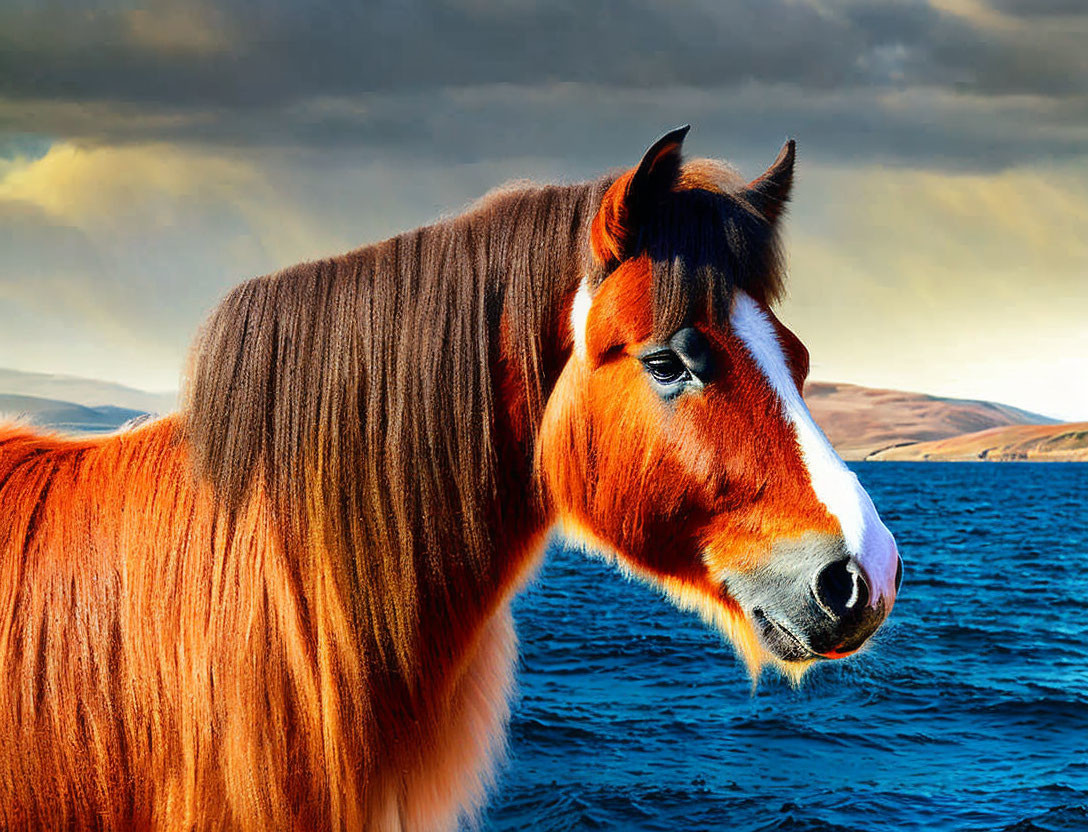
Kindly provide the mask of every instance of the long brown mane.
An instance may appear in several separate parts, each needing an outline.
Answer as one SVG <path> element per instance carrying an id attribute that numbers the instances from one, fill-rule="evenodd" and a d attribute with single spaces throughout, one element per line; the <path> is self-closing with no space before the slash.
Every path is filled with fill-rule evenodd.
<path id="1" fill-rule="evenodd" d="M 511 580 L 518 554 L 503 549 L 541 523 L 541 508 L 531 488 L 532 442 L 519 442 L 539 421 L 548 382 L 560 372 L 563 303 L 587 263 L 588 227 L 607 182 L 584 185 L 525 188 L 493 195 L 468 213 L 332 259 L 314 261 L 235 288 L 212 316 L 196 347 L 185 407 L 186 432 L 198 476 L 211 482 L 221 502 L 237 512 L 258 487 L 271 504 L 283 547 L 297 565 L 300 613 L 312 633 L 323 697 L 337 698 L 342 723 L 363 725 L 364 745 L 379 756 L 425 744 L 430 727 L 422 716 L 434 712 L 434 679 L 444 676 L 496 599 L 496 589 Z M 345 690 L 370 690 L 370 703 L 348 701 Z M 321 604 L 313 589 L 331 586 L 336 603 Z M 344 724 L 326 727 L 326 735 L 344 736 Z M 493 531 L 501 525 L 510 537 L 497 540 Z"/>

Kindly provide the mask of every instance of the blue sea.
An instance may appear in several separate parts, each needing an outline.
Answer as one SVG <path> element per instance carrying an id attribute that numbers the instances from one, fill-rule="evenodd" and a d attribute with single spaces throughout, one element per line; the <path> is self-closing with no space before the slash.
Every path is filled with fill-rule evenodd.
<path id="1" fill-rule="evenodd" d="M 905 562 L 904 583 L 892 616 L 861 655 L 816 667 L 797 690 L 779 678 L 764 678 L 755 690 L 728 648 L 693 616 L 676 610 L 651 589 L 625 579 L 604 563 L 554 544 L 537 580 L 514 605 L 522 654 L 508 759 L 483 824 L 486 830 L 730 830 L 860 831 L 907 830 L 1088 830 L 1088 464 L 1033 463 L 865 463 L 853 465 L 897 539 Z"/>

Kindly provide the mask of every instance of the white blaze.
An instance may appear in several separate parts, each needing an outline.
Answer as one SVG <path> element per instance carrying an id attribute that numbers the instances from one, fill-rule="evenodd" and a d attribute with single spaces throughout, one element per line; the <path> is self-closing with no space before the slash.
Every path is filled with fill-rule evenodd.
<path id="1" fill-rule="evenodd" d="M 881 520 L 869 496 L 835 451 L 812 417 L 792 378 L 775 328 L 757 302 L 745 293 L 736 291 L 731 319 L 734 332 L 743 342 L 781 401 L 784 414 L 794 427 L 805 465 L 816 496 L 839 521 L 846 546 L 865 571 L 871 585 L 871 603 L 875 604 L 880 597 L 893 597 L 898 555 L 894 538 Z"/>

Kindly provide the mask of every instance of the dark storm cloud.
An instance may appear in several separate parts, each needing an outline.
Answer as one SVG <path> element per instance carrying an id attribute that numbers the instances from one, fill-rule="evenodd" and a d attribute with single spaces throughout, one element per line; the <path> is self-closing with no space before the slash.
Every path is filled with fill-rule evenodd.
<path id="1" fill-rule="evenodd" d="M 1083 141 L 1082 122 L 1062 128 L 1062 112 L 1083 111 L 1088 67 L 1079 38 L 1044 36 L 1028 23 L 998 30 L 916 1 L 809 3 L 786 0 L 606 0 L 602 3 L 471 0 L 406 0 L 368 4 L 219 0 L 216 4 L 161 2 L 146 9 L 115 2 L 88 12 L 85 4 L 37 9 L 31 4 L 0 13 L 0 127 L 12 132 L 43 133 L 112 142 L 152 139 L 315 146 L 369 146 L 472 160 L 496 154 L 558 154 L 571 145 L 571 130 L 589 130 L 603 142 L 652 122 L 651 132 L 679 120 L 728 125 L 731 133 L 760 139 L 815 129 L 841 155 L 1006 164 L 1026 156 L 1068 156 Z M 1026 15 L 1027 1 L 993 0 L 1012 15 Z M 942 95 L 970 99 L 958 108 L 942 103 Z M 988 128 L 988 141 L 980 154 L 975 133 Z M 1047 0 L 1054 14 L 1061 0 Z M 695 106 L 682 113 L 676 102 Z"/>
<path id="2" fill-rule="evenodd" d="M 212 10 L 195 8 L 187 22 L 207 29 L 205 48 L 165 50 L 168 32 L 160 39 L 136 37 L 132 10 L 108 9 L 93 14 L 42 12 L 6 16 L 0 87 L 10 97 L 55 97 L 167 102 L 183 105 L 265 106 L 315 94 L 338 95 L 501 83 L 530 84 L 563 81 L 637 87 L 722 84 L 752 78 L 823 88 L 863 81 L 854 59 L 866 48 L 865 35 L 847 18 L 827 17 L 804 5 L 777 0 L 730 4 L 626 0 L 590 4 L 571 0 L 550 3 L 416 2 L 412 0 L 372 4 L 269 3 L 257 11 L 232 0 L 224 0 Z M 163 13 L 164 27 L 187 19 Z"/>
<path id="3" fill-rule="evenodd" d="M 99 144 L 120 144 L 161 139 L 259 149 L 306 149 L 310 156 L 326 154 L 342 163 L 353 155 L 360 162 L 380 158 L 404 166 L 421 156 L 451 164 L 523 157 L 577 160 L 577 167 L 565 166 L 571 175 L 589 175 L 625 161 L 616 154 L 621 148 L 635 153 L 669 127 L 686 122 L 696 125 L 688 144 L 691 153 L 727 157 L 748 171 L 768 162 L 786 137 L 798 138 L 805 158 L 833 162 L 923 163 L 930 167 L 967 170 L 996 169 L 1024 162 L 1082 156 L 1088 136 L 1088 103 L 1061 105 L 1020 97 L 998 101 L 960 98 L 929 89 L 888 93 L 869 90 L 817 93 L 750 83 L 735 88 L 640 90 L 573 84 L 531 87 L 501 85 L 314 99 L 283 108 L 224 109 L 213 117 L 202 111 L 175 112 L 164 108 L 59 107 L 50 111 L 33 102 L 0 110 L 0 130 L 17 130 L 30 119 L 57 135 L 78 137 Z"/>

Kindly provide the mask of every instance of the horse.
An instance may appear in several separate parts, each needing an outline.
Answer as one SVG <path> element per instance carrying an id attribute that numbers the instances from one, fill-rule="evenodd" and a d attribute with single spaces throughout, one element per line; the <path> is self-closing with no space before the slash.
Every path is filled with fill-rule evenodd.
<path id="1" fill-rule="evenodd" d="M 731 642 L 754 676 L 767 666 L 796 679 L 814 662 L 856 652 L 893 609 L 902 569 L 896 545 L 869 497 L 814 423 L 801 397 L 808 351 L 772 312 L 786 279 L 778 232 L 792 185 L 795 147 L 790 140 L 767 171 L 749 183 L 722 162 L 681 158 L 686 127 L 665 134 L 632 169 L 579 184 L 511 186 L 491 193 L 461 215 L 331 258 L 309 262 L 237 285 L 211 314 L 190 353 L 180 411 L 104 438 L 61 437 L 12 423 L 0 427 L 0 822 L 4 829 L 296 829 L 441 830 L 478 817 L 502 752 L 517 651 L 509 603 L 537 567 L 552 529 L 606 556 L 705 619 Z"/>

